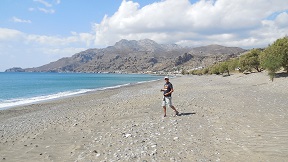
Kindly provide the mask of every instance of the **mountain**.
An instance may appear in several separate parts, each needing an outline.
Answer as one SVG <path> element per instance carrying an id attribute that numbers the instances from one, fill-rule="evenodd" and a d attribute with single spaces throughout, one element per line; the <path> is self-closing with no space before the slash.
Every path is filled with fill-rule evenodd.
<path id="1" fill-rule="evenodd" d="M 193 48 L 189 53 L 193 55 L 207 55 L 205 56 L 209 55 L 213 55 L 230 54 L 239 54 L 239 52 L 246 51 L 238 47 L 227 47 L 219 45 L 214 44 L 212 45 L 211 45 L 200 47 Z"/>
<path id="2" fill-rule="evenodd" d="M 182 47 L 176 44 L 159 44 L 152 40 L 146 39 L 137 41 L 135 40 L 126 40 L 124 39 L 114 44 L 116 45 L 100 49 L 90 49 L 77 53 L 70 57 L 66 57 L 39 67 L 23 69 L 26 72 L 123 72 L 134 73 L 150 71 L 171 71 L 176 68 L 191 69 L 200 66 L 207 66 L 212 64 L 216 61 L 219 61 L 234 57 L 246 51 L 245 50 L 237 47 L 226 47 L 218 45 L 212 45 L 194 48 Z"/>
<path id="3" fill-rule="evenodd" d="M 15 67 L 5 70 L 5 72 L 25 72 L 25 70 L 19 67 Z"/>
<path id="4" fill-rule="evenodd" d="M 237 47 L 228 47 L 212 44 L 214 45 L 211 45 L 199 47 L 194 48 L 187 53 L 186 52 L 183 56 L 179 56 L 176 60 L 176 64 L 178 68 L 187 69 L 193 69 L 201 67 L 206 67 L 211 65 L 217 62 L 219 62 L 227 60 L 230 58 L 234 58 L 247 51 L 247 50 Z"/>

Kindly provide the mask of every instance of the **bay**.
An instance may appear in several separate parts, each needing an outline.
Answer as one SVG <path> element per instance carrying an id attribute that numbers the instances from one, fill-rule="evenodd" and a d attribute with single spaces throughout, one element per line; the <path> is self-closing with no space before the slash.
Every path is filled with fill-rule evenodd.
<path id="1" fill-rule="evenodd" d="M 0 109 L 26 104 L 52 99 L 85 93 L 91 91 L 101 90 L 123 86 L 160 79 L 160 76 L 153 75 L 139 74 L 105 74 L 83 73 L 0 73 Z"/>

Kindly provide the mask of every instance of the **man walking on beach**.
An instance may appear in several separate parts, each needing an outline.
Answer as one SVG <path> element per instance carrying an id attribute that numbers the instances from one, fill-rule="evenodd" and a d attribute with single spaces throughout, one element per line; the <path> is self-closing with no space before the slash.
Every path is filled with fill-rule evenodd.
<path id="1" fill-rule="evenodd" d="M 166 83 L 164 85 L 164 89 L 159 90 L 165 92 L 163 93 L 164 97 L 163 95 L 163 100 L 162 104 L 164 111 L 164 117 L 166 117 L 166 105 L 168 105 L 175 111 L 175 115 L 179 115 L 179 113 L 173 105 L 172 102 L 172 95 L 171 97 L 173 90 L 174 92 L 173 87 L 173 86 L 169 81 L 169 77 L 167 76 L 164 78 Z"/>

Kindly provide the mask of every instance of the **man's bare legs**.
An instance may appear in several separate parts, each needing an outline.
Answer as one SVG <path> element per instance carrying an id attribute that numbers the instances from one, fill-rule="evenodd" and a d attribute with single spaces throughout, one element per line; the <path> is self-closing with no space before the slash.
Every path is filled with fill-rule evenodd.
<path id="1" fill-rule="evenodd" d="M 174 106 L 169 106 L 175 111 L 175 115 L 178 116 L 179 114 L 179 113 Z"/>
<path id="2" fill-rule="evenodd" d="M 166 117 L 166 106 L 163 106 L 164 113 L 164 117 Z"/>
<path id="3" fill-rule="evenodd" d="M 175 111 L 175 115 L 179 115 L 179 113 L 174 106 L 169 106 Z M 166 114 L 166 106 L 163 106 L 164 116 L 164 117 L 168 116 Z"/>

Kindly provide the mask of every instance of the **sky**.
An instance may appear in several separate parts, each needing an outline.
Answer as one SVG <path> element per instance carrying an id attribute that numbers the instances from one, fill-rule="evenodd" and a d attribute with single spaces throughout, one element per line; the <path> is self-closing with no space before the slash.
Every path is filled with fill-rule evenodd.
<path id="1" fill-rule="evenodd" d="M 59 59 L 63 57 L 69 57 L 76 53 L 83 51 L 90 48 L 103 48 L 113 45 L 121 39 L 133 40 L 150 39 L 162 44 L 178 44 L 184 46 L 197 47 L 212 44 L 216 44 L 233 47 L 239 47 L 247 49 L 265 47 L 273 43 L 277 39 L 288 35 L 288 0 L 1 0 L 0 5 L 0 72 L 13 67 L 20 67 L 24 68 L 37 67 Z"/>

